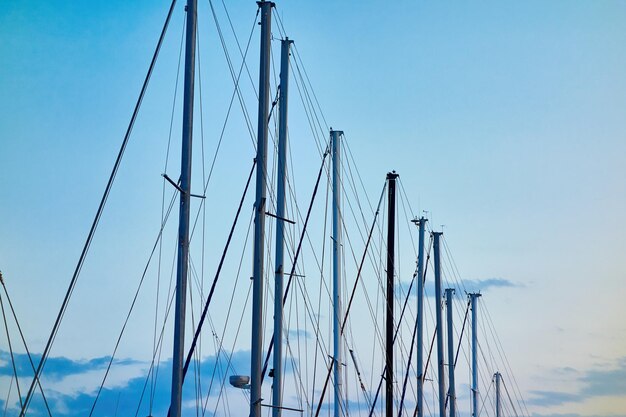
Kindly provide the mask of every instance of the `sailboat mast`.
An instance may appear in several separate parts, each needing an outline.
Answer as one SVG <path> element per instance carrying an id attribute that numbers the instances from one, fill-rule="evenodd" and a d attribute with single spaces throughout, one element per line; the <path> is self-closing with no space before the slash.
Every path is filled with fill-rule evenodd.
<path id="1" fill-rule="evenodd" d="M 250 417 L 261 417 L 261 400 L 263 332 L 262 333 L 263 311 L 263 286 L 265 225 L 267 166 L 267 153 L 268 131 L 270 59 L 271 15 L 271 10 L 274 5 L 273 2 L 261 1 L 257 3 L 261 11 L 261 27 L 258 126 L 257 135 L 255 220 L 254 233 L 252 317 L 251 354 Z"/>
<path id="2" fill-rule="evenodd" d="M 478 379 L 477 356 L 478 351 L 477 334 L 477 299 L 482 295 L 479 293 L 471 293 L 467 295 L 470 297 L 472 328 L 471 356 L 472 366 L 472 384 L 471 388 L 472 396 L 472 417 L 478 417 Z"/>
<path id="3" fill-rule="evenodd" d="M 280 417 L 282 413 L 282 371 L 283 351 L 282 340 L 283 318 L 283 308 L 284 250 L 285 198 L 286 168 L 287 136 L 288 92 L 289 70 L 289 60 L 290 46 L 293 41 L 287 38 L 281 41 L 281 60 L 280 81 L 279 114 L 278 154 L 277 185 L 276 216 L 275 282 L 274 301 L 274 322 L 273 393 L 272 403 L 274 407 L 272 411 L 273 417 Z"/>
<path id="4" fill-rule="evenodd" d="M 439 403 L 439 417 L 445 417 L 445 381 L 444 364 L 443 341 L 442 305 L 441 282 L 440 240 L 442 232 L 433 232 L 434 270 L 435 279 L 436 313 L 436 325 L 437 347 L 438 369 L 438 381 Z"/>
<path id="5" fill-rule="evenodd" d="M 172 382 L 170 412 L 170 417 L 180 417 L 181 411 L 183 375 L 186 292 L 189 252 L 190 195 L 192 152 L 193 118 L 196 32 L 196 12 L 197 0 L 188 0 L 186 8 L 187 13 L 184 80 L 184 94 L 182 132 L 182 145 L 181 160 L 179 226 L 178 241 L 177 280 L 176 290 Z"/>
<path id="6" fill-rule="evenodd" d="M 334 389 L 334 417 L 341 417 L 341 397 L 342 387 L 341 368 L 342 360 L 341 337 L 341 321 L 343 317 L 342 309 L 341 284 L 341 252 L 342 238 L 341 215 L 341 148 L 340 137 L 343 133 L 342 131 L 330 130 L 332 157 L 333 203 L 333 302 L 333 333 Z"/>
<path id="7" fill-rule="evenodd" d="M 424 264 L 425 266 L 424 251 L 425 225 L 427 220 L 423 216 L 419 220 L 415 220 L 419 227 L 418 250 L 417 281 L 418 281 L 417 290 L 417 373 L 418 379 L 417 384 L 417 417 L 423 417 L 423 386 L 424 378 L 423 371 L 424 367 L 423 350 L 423 334 L 424 288 Z"/>
<path id="8" fill-rule="evenodd" d="M 449 417 L 455 417 L 456 413 L 456 404 L 454 364 L 455 359 L 453 327 L 453 295 L 455 291 L 452 287 L 445 290 L 446 305 L 447 327 L 448 374 L 449 386 L 448 394 L 449 402 Z"/>
<path id="9" fill-rule="evenodd" d="M 501 417 L 501 392 L 500 387 L 502 375 L 498 372 L 497 371 L 494 375 L 495 381 L 495 386 L 496 402 L 495 407 L 496 405 L 496 417 Z"/>
<path id="10" fill-rule="evenodd" d="M 394 171 L 387 174 L 388 186 L 388 222 L 387 245 L 387 272 L 386 295 L 386 307 L 387 311 L 386 318 L 386 372 L 385 376 L 386 388 L 386 417 L 394 417 L 393 412 L 393 355 L 394 319 L 394 276 L 395 244 L 395 214 L 396 192 L 396 180 L 398 176 Z"/>

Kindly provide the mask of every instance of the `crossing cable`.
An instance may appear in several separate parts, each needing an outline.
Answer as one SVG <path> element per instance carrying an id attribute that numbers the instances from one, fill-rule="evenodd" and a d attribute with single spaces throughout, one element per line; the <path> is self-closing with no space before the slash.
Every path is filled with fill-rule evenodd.
<path id="1" fill-rule="evenodd" d="M 393 343 L 395 343 L 402 321 L 408 302 L 412 287 L 417 276 L 417 271 L 416 271 L 410 284 L 398 322 L 394 335 L 393 339 Z M 372 405 L 370 409 L 369 416 L 371 417 L 373 413 L 382 385 L 383 380 L 383 376 L 386 373 L 387 365 L 385 365 L 379 383 Z M 423 276 L 425 277 L 428 270 L 428 261 L 430 258 L 430 247 L 428 248 L 424 272 Z M 415 338 L 416 330 L 417 326 L 416 326 L 413 334 L 413 338 Z M 427 369 L 429 361 L 427 361 L 425 369 Z M 431 352 L 432 350 L 432 342 L 431 344 Z M 407 368 L 407 376 L 408 374 L 408 367 Z M 422 373 L 425 374 L 426 370 Z M 429 360 L 430 358 L 430 352 L 429 354 Z M 410 358 L 409 360 L 409 366 L 410 364 Z M 406 381 L 404 385 L 406 386 Z M 432 245 L 432 238 L 431 243 Z M 433 340 L 434 342 L 434 335 Z"/>
<path id="2" fill-rule="evenodd" d="M 17 368 L 15 362 L 9 331 L 1 296 L 0 298 L 0 307 L 2 312 L 4 325 L 7 337 L 12 366 L 17 389 L 20 406 L 23 407 L 23 400 L 19 384 L 19 381 L 17 373 Z"/>
<path id="3" fill-rule="evenodd" d="M 465 312 L 463 323 L 456 351 L 455 358 L 453 365 L 452 365 L 455 370 L 459 354 L 461 349 L 461 345 L 463 338 L 465 328 L 471 303 L 472 302 L 468 300 L 467 305 Z M 447 395 L 445 401 L 445 406 L 446 408 L 448 403 L 449 397 L 449 395 Z M 448 388 L 448 392 L 449 394 L 449 390 Z"/>
<path id="4" fill-rule="evenodd" d="M 329 200 L 331 185 L 331 177 L 330 172 L 328 169 L 327 171 L 326 192 L 324 218 L 323 236 L 327 236 L 328 226 L 328 212 Z M 318 356 L 319 350 L 316 348 L 314 352 L 312 378 L 309 379 L 312 381 L 310 392 L 315 393 L 318 362 Z M 321 318 L 322 292 L 322 285 L 320 285 L 318 295 L 317 316 Z M 322 252 L 322 258 L 324 259 L 326 248 L 326 239 L 323 239 Z M 322 280 L 324 276 L 323 270 L 320 273 L 320 280 Z M 319 320 L 315 331 L 319 333 Z M 309 407 L 312 408 L 312 402 Z M 309 387 L 307 385 L 307 392 Z"/>
<path id="5" fill-rule="evenodd" d="M 30 403 L 35 385 L 42 371 L 55 339 L 60 325 L 66 310 L 91 244 L 112 187 L 126 148 L 153 71 L 176 3 L 176 0 L 172 0 L 170 7 L 148 70 L 122 143 L 96 214 L 84 245 L 65 296 L 40 360 L 19 415 L 20 417 L 24 416 Z"/>
<path id="6" fill-rule="evenodd" d="M 489 330 L 494 341 L 502 362 L 504 361 L 505 369 L 508 364 L 508 359 L 503 351 L 502 346 L 497 334 L 494 329 L 493 323 L 488 320 L 491 320 L 488 310 L 483 300 L 483 307 L 487 317 L 487 323 L 489 326 Z M 458 286 L 463 288 L 466 292 L 464 284 L 459 275 L 458 268 L 447 243 L 447 239 L 444 239 L 444 249 L 452 268 L 452 272 Z M 481 314 L 481 326 L 486 335 L 487 334 L 484 317 Z M 493 364 L 494 359 L 489 344 L 487 346 L 492 363 L 490 364 L 495 368 Z M 515 378 L 512 373 L 510 367 L 505 370 L 508 376 L 512 377 L 515 383 Z M 483 352 L 481 352 L 484 361 L 488 366 L 488 364 Z M 465 315 L 467 318 L 467 309 Z M 458 350 L 457 352 L 457 359 L 458 357 Z M 518 404 L 520 404 L 519 399 L 518 400 Z"/>
<path id="7" fill-rule="evenodd" d="M 186 12 L 183 21 L 180 39 L 178 61 L 172 101 L 172 108 L 170 114 L 170 121 L 165 159 L 163 173 L 167 173 L 167 169 L 169 160 L 175 113 L 179 83 L 185 31 L 187 17 Z M 156 356 L 157 332 L 158 328 L 157 325 L 159 309 L 159 305 L 161 281 L 162 249 L 163 243 L 160 239 L 159 244 L 157 275 L 156 295 L 153 336 L 153 356 Z M 163 223 L 165 208 L 165 194 L 167 186 L 165 178 L 163 178 L 162 188 L 161 211 L 161 223 Z M 149 415 L 152 415 L 155 388 L 154 383 L 155 376 L 153 372 L 151 383 L 149 409 Z"/>
<path id="8" fill-rule="evenodd" d="M 224 38 L 212 1 L 209 2 L 214 20 L 229 69 L 231 77 L 235 85 L 235 88 L 229 105 L 228 114 L 230 114 L 235 94 L 237 95 L 251 140 L 254 148 L 256 149 L 255 140 L 255 134 L 249 116 L 247 108 L 244 101 L 239 87 L 241 75 L 245 66 L 246 70 L 247 67 L 246 57 L 258 18 L 259 12 L 260 9 L 257 9 L 251 33 L 244 53 L 241 49 L 238 38 L 231 23 L 231 27 L 235 36 L 236 41 L 243 59 L 242 64 L 236 77 L 230 55 L 228 52 Z M 258 95 L 248 70 L 248 74 L 257 98 L 258 100 Z M 223 135 L 226 122 L 225 123 L 221 133 Z"/>
<path id="9" fill-rule="evenodd" d="M 357 286 L 360 280 L 362 268 L 367 254 L 372 234 L 376 225 L 381 205 L 387 185 L 386 181 L 381 192 L 377 207 L 367 240 L 358 270 L 354 285 L 348 303 L 340 331 L 340 335 L 343 335 L 348 316 L 352 305 Z M 319 417 L 319 415 L 330 377 L 333 367 L 335 361 L 331 361 L 317 407 L 315 417 Z"/>
<path id="10" fill-rule="evenodd" d="M 289 274 L 289 278 L 285 290 L 282 301 L 283 305 L 285 305 L 294 275 L 298 259 L 301 252 L 302 245 L 306 232 L 315 199 L 325 164 L 325 160 L 330 151 L 327 149 L 322 158 L 322 162 L 319 171 L 305 219 L 302 232 L 299 241 L 292 263 L 292 268 Z M 270 357 L 274 344 L 274 337 L 272 336 L 261 373 L 261 383 L 263 380 L 266 373 Z"/>
<path id="11" fill-rule="evenodd" d="M 403 383 L 401 398 L 400 403 L 398 410 L 398 417 L 402 417 L 402 411 L 404 403 L 407 385 L 412 357 L 415 344 L 415 339 L 417 330 L 417 326 L 414 326 L 413 335 L 412 334 L 411 345 L 410 350 L 408 358 L 408 362 L 404 380 Z"/>
<path id="12" fill-rule="evenodd" d="M 203 324 L 204 324 L 210 303 L 213 297 L 214 291 L 217 283 L 233 236 L 249 186 L 256 164 L 256 158 L 253 162 L 239 205 L 224 248 L 209 294 L 196 329 L 194 335 L 192 342 L 187 355 L 183 369 L 183 383 L 194 354 Z"/>
<path id="13" fill-rule="evenodd" d="M 252 165 L 239 205 L 224 248 L 210 291 L 197 327 L 191 344 L 189 349 L 183 370 L 183 382 L 191 360 L 203 325 L 208 311 L 208 308 L 213 297 L 214 291 L 222 269 L 227 252 L 231 242 L 232 238 L 248 189 L 256 164 L 256 158 Z"/>
<path id="14" fill-rule="evenodd" d="M 159 369 L 158 362 L 160 362 L 160 356 L 162 347 L 162 343 L 166 325 L 170 310 L 173 304 L 174 298 L 175 293 L 171 292 L 168 296 L 168 300 L 166 306 L 163 324 L 161 328 L 160 334 L 157 343 L 157 347 L 158 353 L 154 351 L 145 381 L 142 390 L 136 410 L 134 416 L 136 417 L 138 416 L 145 392 L 147 388 L 148 381 L 155 372 L 155 359 L 157 362 L 155 379 L 157 379 Z"/>
<path id="15" fill-rule="evenodd" d="M 519 416 L 519 414 L 518 414 L 514 404 L 512 400 L 506 384 L 503 378 L 502 377 L 502 382 L 505 389 L 505 391 L 513 409 L 514 413 L 514 415 Z"/>
<path id="16" fill-rule="evenodd" d="M 496 346 L 506 368 L 507 376 L 512 378 L 513 382 L 513 391 L 516 395 L 515 389 L 517 389 L 517 393 L 520 398 L 516 398 L 519 407 L 525 410 L 526 415 L 530 415 L 526 406 L 526 404 L 519 388 L 519 386 L 510 366 L 508 359 L 505 353 L 498 335 L 493 331 L 494 325 L 490 314 L 484 301 L 483 300 L 483 304 L 487 317 L 487 321 L 490 327 L 490 330 L 496 342 Z"/>
<path id="17" fill-rule="evenodd" d="M 17 327 L 23 345 L 27 354 L 33 372 L 35 372 L 35 367 L 23 333 L 15 311 L 7 290 L 3 277 L 0 271 L 0 283 L 1 283 L 13 317 Z M 51 411 L 39 379 L 37 379 L 37 383 L 49 416 L 52 417 Z M 1 304 L 1 297 L 0 302 Z M 4 310 L 3 313 L 4 316 Z"/>
<path id="18" fill-rule="evenodd" d="M 153 257 L 161 240 L 163 232 L 168 220 L 175 202 L 176 193 L 173 193 L 171 201 L 165 217 L 151 251 L 145 266 L 141 277 L 123 325 L 118 336 L 113 352 L 110 357 L 102 380 L 95 396 L 89 415 L 92 416 L 101 393 L 108 376 L 124 333 L 134 308 Z"/>
<path id="19" fill-rule="evenodd" d="M 251 228 L 254 220 L 253 211 L 251 214 L 243 245 L 243 250 L 239 260 L 236 276 L 234 281 L 234 285 L 226 315 L 224 327 L 222 331 L 220 342 L 217 349 L 218 353 L 225 350 L 222 348 L 225 334 L 226 334 L 227 326 L 234 303 L 235 294 L 240 276 L 246 248 L 249 240 Z M 227 369 L 232 367 L 231 363 L 235 345 L 237 341 L 245 313 L 245 309 L 242 309 L 237 330 L 235 334 L 232 347 L 227 362 Z M 205 414 L 215 378 L 216 368 L 214 367 L 207 393 L 206 399 L 203 408 L 202 416 Z M 216 413 L 224 389 L 225 381 L 223 378 L 217 400 L 214 413 Z M 247 305 L 252 287 L 252 283 L 250 280 L 248 287 L 247 295 L 243 304 Z M 216 331 L 212 321 L 211 316 L 208 316 L 212 332 L 216 336 Z M 249 401 L 246 391 L 242 390 L 243 396 Z"/>
<path id="20" fill-rule="evenodd" d="M 9 385 L 7 396 L 7 399 L 5 400 L 5 404 L 4 408 L 3 417 L 6 417 L 6 415 L 8 407 L 10 397 L 13 385 L 14 376 L 12 375 L 11 374 L 11 379 Z"/>
<path id="21" fill-rule="evenodd" d="M 433 349 L 438 328 L 435 325 L 435 327 L 432 338 L 427 359 L 422 377 L 422 387 L 423 385 L 423 381 L 425 380 L 425 376 L 429 366 L 432 352 Z M 413 417 L 415 417 L 416 416 L 418 411 L 417 404 L 416 405 L 414 410 Z"/>
<path id="22" fill-rule="evenodd" d="M 484 407 L 484 405 L 492 386 L 494 385 L 493 382 L 493 378 L 489 386 L 482 403 L 478 413 L 477 412 L 476 417 L 480 416 L 481 413 Z"/>

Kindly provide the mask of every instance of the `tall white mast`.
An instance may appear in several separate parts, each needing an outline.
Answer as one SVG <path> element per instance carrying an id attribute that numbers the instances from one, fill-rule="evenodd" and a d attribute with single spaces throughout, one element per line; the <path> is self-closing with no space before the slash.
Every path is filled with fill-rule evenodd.
<path id="1" fill-rule="evenodd" d="M 181 411 L 183 374 L 186 292 L 189 252 L 190 189 L 191 177 L 194 91 L 196 30 L 196 12 L 197 0 L 188 0 L 186 8 L 187 13 L 184 82 L 184 98 L 183 111 L 180 191 L 179 226 L 178 241 L 177 278 L 175 308 L 172 384 L 170 410 L 170 417 L 180 417 Z"/>
<path id="2" fill-rule="evenodd" d="M 434 269 L 435 281 L 435 286 L 436 300 L 435 304 L 436 308 L 436 324 L 437 348 L 438 370 L 439 415 L 441 417 L 445 417 L 445 381 L 444 364 L 443 341 L 443 335 L 442 304 L 441 281 L 440 241 L 440 237 L 444 233 L 440 232 L 433 232 Z"/>
<path id="3" fill-rule="evenodd" d="M 342 385 L 341 370 L 342 360 L 341 337 L 341 322 L 343 315 L 342 309 L 341 286 L 341 253 L 342 237 L 341 214 L 341 147 L 340 138 L 343 133 L 342 131 L 330 130 L 331 142 L 332 159 L 333 207 L 333 234 L 332 238 L 333 256 L 333 331 L 334 391 L 334 417 L 341 417 L 341 401 Z"/>
<path id="4" fill-rule="evenodd" d="M 288 90 L 289 72 L 289 60 L 290 46 L 293 41 L 287 38 L 281 41 L 281 61 L 280 80 L 279 113 L 278 159 L 277 180 L 276 223 L 275 277 L 274 306 L 274 338 L 273 375 L 273 396 L 272 400 L 273 410 L 273 417 L 280 417 L 282 413 L 282 386 L 283 374 L 282 370 L 283 352 L 282 346 L 283 310 L 284 249 L 285 198 L 287 139 Z"/>
<path id="5" fill-rule="evenodd" d="M 253 283 L 251 349 L 250 417 L 261 417 L 261 400 L 263 333 L 262 329 L 263 315 L 263 288 L 265 223 L 266 203 L 267 160 L 268 125 L 269 103 L 270 49 L 271 29 L 271 12 L 274 2 L 261 1 L 257 3 L 261 10 L 261 41 L 259 87 L 259 98 L 256 169 L 256 188 L 253 265 Z"/>

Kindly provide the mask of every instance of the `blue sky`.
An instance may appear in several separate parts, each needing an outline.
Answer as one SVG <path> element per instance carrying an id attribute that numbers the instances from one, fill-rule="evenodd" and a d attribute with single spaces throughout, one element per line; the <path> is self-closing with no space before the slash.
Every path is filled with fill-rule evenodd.
<path id="1" fill-rule="evenodd" d="M 554 1 L 439 3 L 405 2 L 319 2 L 278 3 L 277 10 L 303 61 L 329 126 L 344 130 L 370 199 L 375 201 L 387 171 L 396 169 L 415 214 L 428 209 L 431 228 L 442 229 L 466 286 L 481 283 L 487 307 L 532 414 L 539 416 L 622 416 L 626 407 L 624 306 L 626 178 L 626 4 L 618 1 L 588 2 Z M 93 2 L 83 8 L 58 0 L 39 4 L 17 1 L 0 5 L 0 265 L 32 351 L 41 352 L 87 232 L 134 104 L 168 5 L 164 2 Z M 69 376 L 77 372 L 76 365 L 100 369 L 94 360 L 111 355 L 111 340 L 117 335 L 158 229 L 164 166 L 182 20 L 178 7 L 114 191 L 52 355 Z M 254 154 L 238 107 L 227 124 L 225 139 L 208 194 L 214 193 L 209 218 L 218 219 L 206 241 L 206 276 L 211 278 Z M 233 88 L 207 4 L 201 2 L 200 31 L 206 155 L 213 154 Z M 298 97 L 292 85 L 292 172 L 301 207 L 306 204 L 318 163 L 316 150 Z M 135 361 L 138 374 L 146 362 L 145 340 L 152 338 L 154 280 L 150 277 L 119 357 Z M 256 4 L 251 1 L 227 4 L 240 42 L 245 42 L 253 25 Z M 408 282 L 414 267 L 406 226 L 401 230 L 401 282 Z M 244 249 L 245 225 L 240 228 L 228 269 L 233 277 Z M 240 61 L 222 6 L 216 4 L 236 68 Z M 242 86 L 254 124 L 256 113 L 250 81 Z M 257 33 L 251 40 L 250 71 L 256 83 Z M 176 178 L 178 153 L 171 151 L 167 173 Z M 7 377 L 6 340 L 1 339 L 3 387 Z M 83 392 L 61 393 L 86 401 L 93 394 L 85 384 Z M 116 386 L 135 386 L 132 372 Z M 247 286 L 236 281 L 238 295 L 245 296 Z M 201 165 L 199 144 L 196 140 L 195 167 Z M 250 263 L 244 260 L 240 276 L 248 276 Z M 173 143 L 177 143 L 179 123 L 173 122 Z M 169 258 L 174 247 L 171 239 L 164 243 Z M 314 260 L 307 257 L 307 272 L 314 268 Z M 311 329 L 291 331 L 311 336 Z M 203 180 L 197 169 L 194 185 Z M 247 350 L 238 339 L 237 350 Z M 226 295 L 219 300 L 227 309 Z"/>

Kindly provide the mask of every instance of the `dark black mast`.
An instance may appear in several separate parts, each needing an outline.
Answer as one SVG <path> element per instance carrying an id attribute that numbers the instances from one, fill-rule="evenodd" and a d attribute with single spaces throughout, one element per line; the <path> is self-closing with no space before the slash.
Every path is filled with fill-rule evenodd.
<path id="1" fill-rule="evenodd" d="M 394 274 L 395 242 L 396 180 L 399 175 L 394 172 L 387 173 L 388 187 L 388 222 L 387 245 L 387 272 L 386 295 L 387 314 L 386 317 L 386 371 L 385 375 L 386 385 L 386 417 L 393 417 L 393 348 L 394 326 L 394 310 L 393 306 L 394 296 Z"/>

